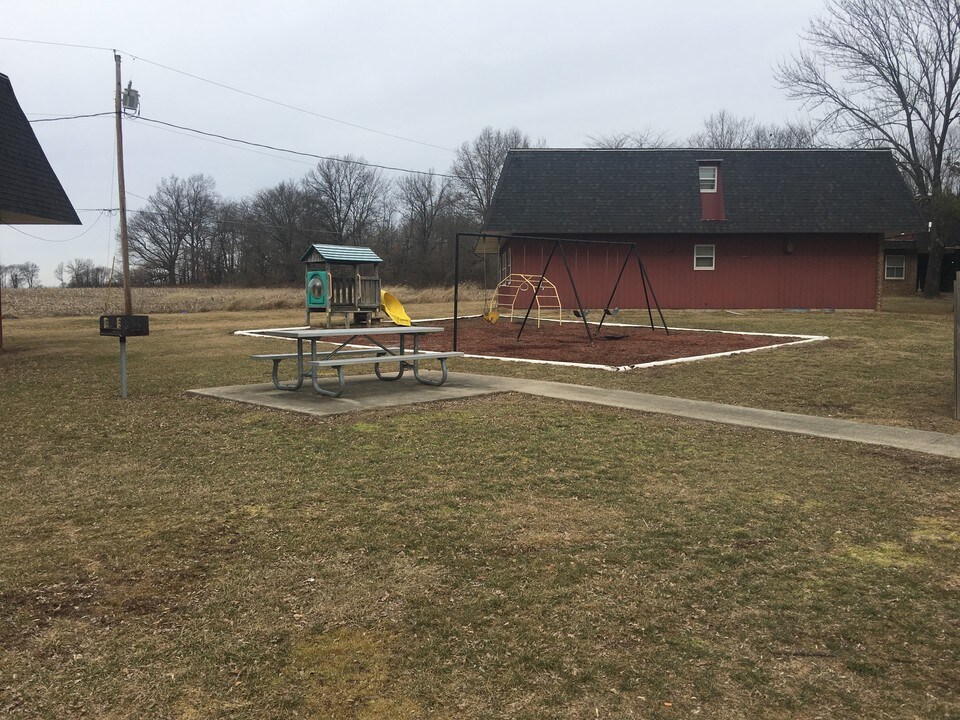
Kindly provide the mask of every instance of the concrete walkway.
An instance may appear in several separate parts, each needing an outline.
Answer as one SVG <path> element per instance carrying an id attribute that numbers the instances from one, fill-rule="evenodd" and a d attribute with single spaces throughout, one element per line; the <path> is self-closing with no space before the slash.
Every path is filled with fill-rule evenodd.
<path id="1" fill-rule="evenodd" d="M 439 388 L 421 385 L 411 378 L 389 383 L 379 381 L 373 376 L 349 376 L 344 397 L 335 399 L 318 397 L 309 386 L 297 392 L 279 391 L 270 384 L 235 386 L 192 390 L 188 393 L 320 416 L 417 403 L 464 398 L 498 392 L 516 392 L 558 399 L 749 427 L 890 447 L 945 457 L 960 459 L 960 435 L 955 435 L 729 405 L 710 402 L 554 382 L 457 373 L 451 373 L 448 382 Z"/>

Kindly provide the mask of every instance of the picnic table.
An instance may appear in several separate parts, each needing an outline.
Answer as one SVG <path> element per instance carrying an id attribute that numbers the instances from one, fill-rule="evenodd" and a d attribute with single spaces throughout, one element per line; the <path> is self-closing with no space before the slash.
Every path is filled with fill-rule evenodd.
<path id="1" fill-rule="evenodd" d="M 245 334 L 295 340 L 297 344 L 296 353 L 253 354 L 253 359 L 273 361 L 272 379 L 274 386 L 281 390 L 295 391 L 300 389 L 305 378 L 310 378 L 314 389 L 319 394 L 330 397 L 341 397 L 345 386 L 344 367 L 371 363 L 379 380 L 394 381 L 401 378 L 407 368 L 411 368 L 417 381 L 423 384 L 436 386 L 444 384 L 447 379 L 446 359 L 463 356 L 463 352 L 437 352 L 419 350 L 419 338 L 424 335 L 444 331 L 441 327 L 412 325 L 345 328 L 281 328 L 250 331 Z M 334 390 L 321 386 L 319 370 L 329 367 L 337 372 L 338 385 Z M 296 360 L 296 377 L 291 383 L 280 380 L 280 364 L 286 360 Z M 440 364 L 440 378 L 423 375 L 419 363 L 436 359 Z M 380 365 L 395 363 L 399 366 L 394 374 L 384 374 Z M 318 347 L 318 343 L 333 345 L 332 349 Z M 396 344 L 385 344 L 392 337 L 396 338 Z M 310 350 L 304 351 L 307 342 Z"/>

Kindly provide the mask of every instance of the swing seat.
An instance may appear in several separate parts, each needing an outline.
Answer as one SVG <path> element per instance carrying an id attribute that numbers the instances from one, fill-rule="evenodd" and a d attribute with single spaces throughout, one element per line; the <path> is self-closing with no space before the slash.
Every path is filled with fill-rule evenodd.
<path id="1" fill-rule="evenodd" d="M 482 319 L 491 324 L 495 324 L 499 319 L 499 313 L 496 308 L 492 308 L 481 316 L 484 318 Z"/>

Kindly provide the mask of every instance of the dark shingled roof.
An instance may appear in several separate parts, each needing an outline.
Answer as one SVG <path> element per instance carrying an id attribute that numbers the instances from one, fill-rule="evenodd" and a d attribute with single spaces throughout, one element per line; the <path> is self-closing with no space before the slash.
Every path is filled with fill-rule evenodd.
<path id="1" fill-rule="evenodd" d="M 483 229 L 488 232 L 547 235 L 594 234 L 871 233 L 894 234 L 922 230 L 927 226 L 899 173 L 890 150 L 742 150 L 674 149 L 628 150 L 575 149 L 568 150 L 526 149 L 509 151 Z M 726 221 L 702 221 L 697 161 L 720 161 Z"/>
<path id="2" fill-rule="evenodd" d="M 7 224 L 80 224 L 80 220 L 49 163 L 26 117 L 19 106 L 9 79 L 6 75 L 0 74 L 0 222 Z"/>

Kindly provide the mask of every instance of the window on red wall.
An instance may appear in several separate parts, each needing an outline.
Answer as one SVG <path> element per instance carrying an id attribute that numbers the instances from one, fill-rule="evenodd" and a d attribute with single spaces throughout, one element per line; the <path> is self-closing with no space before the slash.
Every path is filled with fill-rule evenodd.
<path id="1" fill-rule="evenodd" d="M 704 245 L 694 245 L 694 270 L 715 270 L 715 245 Z"/>

